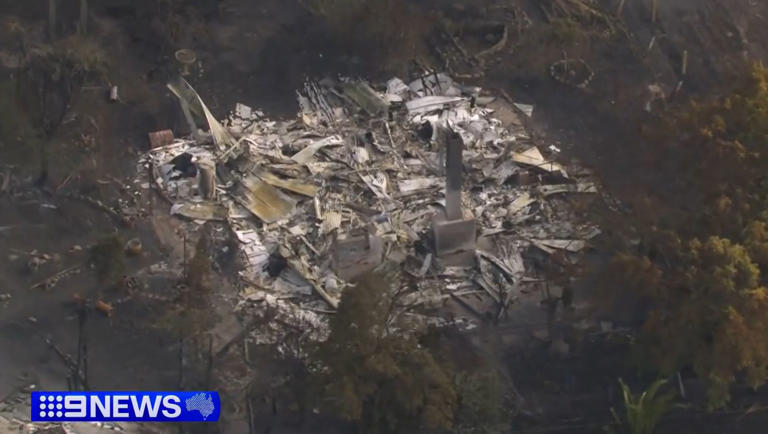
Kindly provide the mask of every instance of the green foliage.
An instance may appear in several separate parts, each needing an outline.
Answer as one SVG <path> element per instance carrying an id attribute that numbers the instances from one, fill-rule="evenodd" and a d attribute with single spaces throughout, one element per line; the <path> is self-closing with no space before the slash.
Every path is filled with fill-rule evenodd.
<path id="1" fill-rule="evenodd" d="M 372 433 L 387 432 L 408 432 L 421 429 L 449 429 L 453 426 L 457 397 L 451 378 L 451 374 L 438 364 L 431 353 L 425 349 L 412 337 L 388 333 L 388 318 L 392 301 L 391 289 L 387 280 L 377 275 L 369 275 L 358 282 L 356 287 L 345 290 L 337 313 L 331 318 L 329 339 L 321 345 L 317 353 L 317 359 L 321 367 L 313 372 L 314 382 L 319 390 L 320 405 L 340 418 L 357 423 L 363 431 Z"/>
<path id="2" fill-rule="evenodd" d="M 764 221 L 760 220 L 756 220 L 749 223 L 744 230 L 744 245 L 748 252 L 751 259 L 762 269 L 768 269 L 768 224 Z"/>
<path id="3" fill-rule="evenodd" d="M 119 235 L 115 234 L 106 237 L 90 248 L 89 256 L 90 262 L 92 264 L 96 272 L 98 280 L 103 283 L 114 283 L 125 273 L 125 260 L 124 243 Z"/>
<path id="4" fill-rule="evenodd" d="M 706 102 L 694 101 L 653 124 L 644 128 L 650 147 L 643 151 L 648 170 L 654 170 L 664 182 L 664 188 L 655 188 L 654 195 L 659 196 L 659 211 L 677 211 L 675 220 L 664 222 L 688 236 L 714 235 L 738 238 L 749 221 L 760 217 L 768 207 L 767 173 L 768 169 L 768 106 L 768 70 L 756 64 L 748 76 L 729 97 Z M 657 217 L 662 213 L 658 212 L 651 217 Z M 649 222 L 657 225 L 661 221 Z"/>
<path id="5" fill-rule="evenodd" d="M 675 394 L 671 392 L 659 394 L 661 388 L 667 381 L 660 379 L 651 384 L 648 389 L 639 394 L 633 394 L 630 389 L 620 378 L 619 380 L 621 388 L 625 413 L 621 416 L 611 407 L 611 411 L 616 425 L 629 434 L 652 434 L 662 417 L 668 412 L 675 407 Z"/>
<path id="6" fill-rule="evenodd" d="M 504 392 L 501 380 L 495 371 L 480 371 L 468 373 L 463 372 L 456 375 L 455 382 L 459 398 L 456 421 L 457 432 L 469 434 L 485 434 L 506 432 L 504 408 Z"/>
<path id="7" fill-rule="evenodd" d="M 665 181 L 665 188 L 644 187 L 653 192 L 641 201 L 631 201 L 635 211 L 627 227 L 637 227 L 641 245 L 618 255 L 603 274 L 614 276 L 603 281 L 613 289 L 629 289 L 646 296 L 651 303 L 640 341 L 643 357 L 664 374 L 691 366 L 697 375 L 709 383 L 709 407 L 716 408 L 728 401 L 730 385 L 744 376 L 752 387 L 763 385 L 768 377 L 768 252 L 768 147 L 768 70 L 756 65 L 750 75 L 730 96 L 715 101 L 693 103 L 670 115 L 661 127 L 645 131 L 651 140 L 647 169 Z"/>
<path id="8" fill-rule="evenodd" d="M 671 267 L 665 267 L 662 275 L 661 269 L 654 266 L 649 273 L 654 279 L 630 276 L 632 280 L 650 283 L 639 291 L 653 300 L 654 308 L 648 315 L 640 341 L 649 360 L 665 374 L 670 374 L 685 366 L 692 366 L 700 377 L 710 382 L 710 407 L 718 407 L 727 401 L 729 386 L 742 371 L 748 375 L 753 386 L 764 385 L 768 360 L 768 314 L 768 294 L 760 282 L 760 269 L 751 260 L 746 248 L 729 240 L 717 237 L 709 237 L 704 242 L 694 239 L 678 251 Z M 648 258 L 633 258 L 626 256 L 624 265 L 628 271 L 639 269 L 648 270 Z"/>

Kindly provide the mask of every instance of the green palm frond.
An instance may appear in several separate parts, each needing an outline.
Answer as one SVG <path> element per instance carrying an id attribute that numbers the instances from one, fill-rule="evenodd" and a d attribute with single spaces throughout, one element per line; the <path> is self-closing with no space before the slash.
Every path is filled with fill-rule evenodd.
<path id="1" fill-rule="evenodd" d="M 625 427 L 628 433 L 633 434 L 652 434 L 659 422 L 665 414 L 678 405 L 676 402 L 676 396 L 674 392 L 660 393 L 661 388 L 665 385 L 667 381 L 663 379 L 657 380 L 649 386 L 646 390 L 639 394 L 633 394 L 631 390 L 622 379 L 619 379 L 625 411 L 623 418 L 619 416 L 615 410 L 611 407 L 611 412 L 616 424 Z"/>

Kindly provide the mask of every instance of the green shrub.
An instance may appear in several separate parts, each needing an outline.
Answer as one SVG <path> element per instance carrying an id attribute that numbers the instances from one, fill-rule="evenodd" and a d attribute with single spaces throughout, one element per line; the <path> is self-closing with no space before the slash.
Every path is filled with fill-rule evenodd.
<path id="1" fill-rule="evenodd" d="M 125 273 L 125 258 L 124 243 L 120 236 L 116 234 L 105 237 L 91 248 L 89 254 L 89 259 L 95 270 L 99 281 L 103 283 L 114 283 Z"/>
<path id="2" fill-rule="evenodd" d="M 656 381 L 647 389 L 639 394 L 633 394 L 623 380 L 619 379 L 624 407 L 624 414 L 620 416 L 612 407 L 611 411 L 616 426 L 628 434 L 652 434 L 662 417 L 668 412 L 675 407 L 675 394 L 670 392 L 659 394 L 660 389 L 667 381 L 662 379 Z M 607 431 L 613 431 L 610 427 Z"/>

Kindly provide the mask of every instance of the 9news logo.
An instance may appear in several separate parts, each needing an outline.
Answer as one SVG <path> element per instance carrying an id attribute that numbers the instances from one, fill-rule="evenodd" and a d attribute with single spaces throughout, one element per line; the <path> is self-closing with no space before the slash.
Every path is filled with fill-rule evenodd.
<path id="1" fill-rule="evenodd" d="M 208 391 L 202 392 L 139 392 L 135 391 L 107 392 L 52 392 L 36 391 L 32 393 L 31 422 L 74 422 L 78 421 L 97 422 L 128 422 L 132 421 L 153 422 L 212 422 L 218 420 L 220 413 L 220 400 L 217 392 Z"/>

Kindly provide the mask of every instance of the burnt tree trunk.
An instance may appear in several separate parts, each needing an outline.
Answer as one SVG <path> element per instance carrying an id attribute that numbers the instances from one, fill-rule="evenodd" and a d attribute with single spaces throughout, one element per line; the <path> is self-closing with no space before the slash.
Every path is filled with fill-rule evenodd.
<path id="1" fill-rule="evenodd" d="M 80 9 L 79 30 L 80 35 L 87 35 L 88 7 L 88 0 L 80 0 Z"/>
<path id="2" fill-rule="evenodd" d="M 48 35 L 50 40 L 54 40 L 56 37 L 57 10 L 57 0 L 49 0 L 48 17 Z"/>

